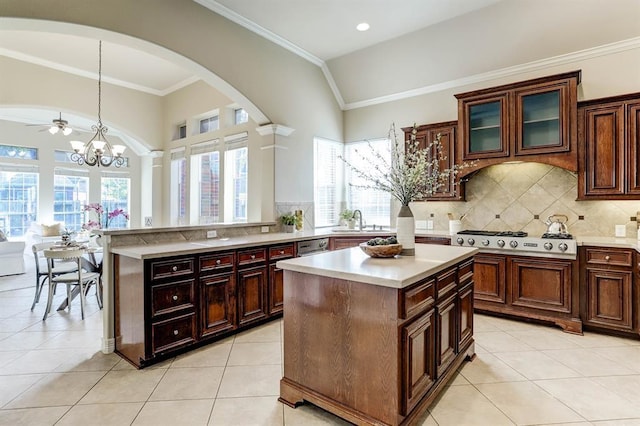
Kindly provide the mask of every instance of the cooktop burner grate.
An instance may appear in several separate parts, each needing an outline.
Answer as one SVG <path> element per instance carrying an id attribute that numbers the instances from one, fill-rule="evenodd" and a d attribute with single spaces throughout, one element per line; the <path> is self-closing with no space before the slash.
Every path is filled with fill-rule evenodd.
<path id="1" fill-rule="evenodd" d="M 544 233 L 541 237 L 541 238 L 550 239 L 573 239 L 572 235 L 567 233 L 561 234 L 563 233 Z"/>
<path id="2" fill-rule="evenodd" d="M 527 232 L 521 231 L 500 231 L 478 230 L 464 230 L 457 233 L 459 234 L 466 235 L 489 236 L 516 237 L 526 237 L 528 236 Z"/>

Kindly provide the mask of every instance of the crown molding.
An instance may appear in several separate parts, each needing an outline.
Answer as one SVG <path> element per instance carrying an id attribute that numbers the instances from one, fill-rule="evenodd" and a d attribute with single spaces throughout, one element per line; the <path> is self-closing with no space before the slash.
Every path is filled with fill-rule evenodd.
<path id="1" fill-rule="evenodd" d="M 266 124 L 255 129 L 259 135 L 264 136 L 274 134 L 282 136 L 288 136 L 296 130 L 282 125 L 276 124 Z"/>
<path id="2" fill-rule="evenodd" d="M 345 104 L 343 110 L 351 110 L 409 98 L 481 82 L 507 77 L 524 73 L 567 64 L 597 57 L 640 48 L 640 37 L 637 37 L 608 44 L 548 58 L 519 65 L 461 78 L 393 94 Z"/>

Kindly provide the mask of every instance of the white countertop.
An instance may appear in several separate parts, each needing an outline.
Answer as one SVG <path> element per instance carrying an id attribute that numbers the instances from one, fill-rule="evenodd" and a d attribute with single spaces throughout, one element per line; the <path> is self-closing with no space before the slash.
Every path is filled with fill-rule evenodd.
<path id="1" fill-rule="evenodd" d="M 436 245 L 416 244 L 416 256 L 399 256 L 392 258 L 370 258 L 358 247 L 334 251 L 329 251 L 310 256 L 290 259 L 277 262 L 276 266 L 285 270 L 310 274 L 395 288 L 403 288 L 449 267 L 475 254 L 479 250 L 475 248 Z"/>

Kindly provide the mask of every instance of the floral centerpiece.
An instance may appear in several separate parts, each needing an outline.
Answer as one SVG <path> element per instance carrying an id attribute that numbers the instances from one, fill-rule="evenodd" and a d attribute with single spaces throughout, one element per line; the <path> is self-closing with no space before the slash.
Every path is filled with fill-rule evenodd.
<path id="1" fill-rule="evenodd" d="M 129 220 L 129 214 L 122 209 L 117 208 L 109 212 L 105 212 L 102 205 L 98 203 L 92 203 L 84 206 L 83 211 L 91 213 L 92 211 L 95 216 L 95 220 L 91 218 L 81 226 L 83 230 L 104 229 L 108 229 L 111 220 L 119 216 L 123 216 L 127 220 Z"/>
<path id="2" fill-rule="evenodd" d="M 417 136 L 417 128 L 415 123 L 409 141 L 399 140 L 396 133 L 395 124 L 391 124 L 388 136 L 390 143 L 388 156 L 383 155 L 368 144 L 369 150 L 365 153 L 355 151 L 362 159 L 366 159 L 367 169 L 359 168 L 343 157 L 340 157 L 355 175 L 368 183 L 358 185 L 349 184 L 360 188 L 380 190 L 388 193 L 400 202 L 401 206 L 396 227 L 398 242 L 403 245 L 403 254 L 408 255 L 414 254 L 415 241 L 415 224 L 412 212 L 409 207 L 410 202 L 424 199 L 432 195 L 462 169 L 472 166 L 472 162 L 455 165 L 449 169 L 441 169 L 440 164 L 447 159 L 443 153 L 440 133 L 427 147 L 421 147 Z"/>

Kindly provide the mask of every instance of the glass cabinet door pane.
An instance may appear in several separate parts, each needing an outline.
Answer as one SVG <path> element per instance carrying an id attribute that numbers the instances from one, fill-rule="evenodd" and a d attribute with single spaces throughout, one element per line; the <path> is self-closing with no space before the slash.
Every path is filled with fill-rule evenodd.
<path id="1" fill-rule="evenodd" d="M 560 89 L 543 93 L 528 95 L 522 97 L 522 113 L 523 117 L 522 130 L 522 142 L 523 148 L 527 148 L 543 146 L 556 146 L 561 143 L 560 126 Z"/>
<path id="2" fill-rule="evenodd" d="M 470 125 L 469 132 L 469 149 L 471 153 L 501 150 L 501 131 L 500 127 L 501 111 L 501 105 L 500 101 L 497 101 L 474 105 L 469 106 L 469 121 Z"/>

